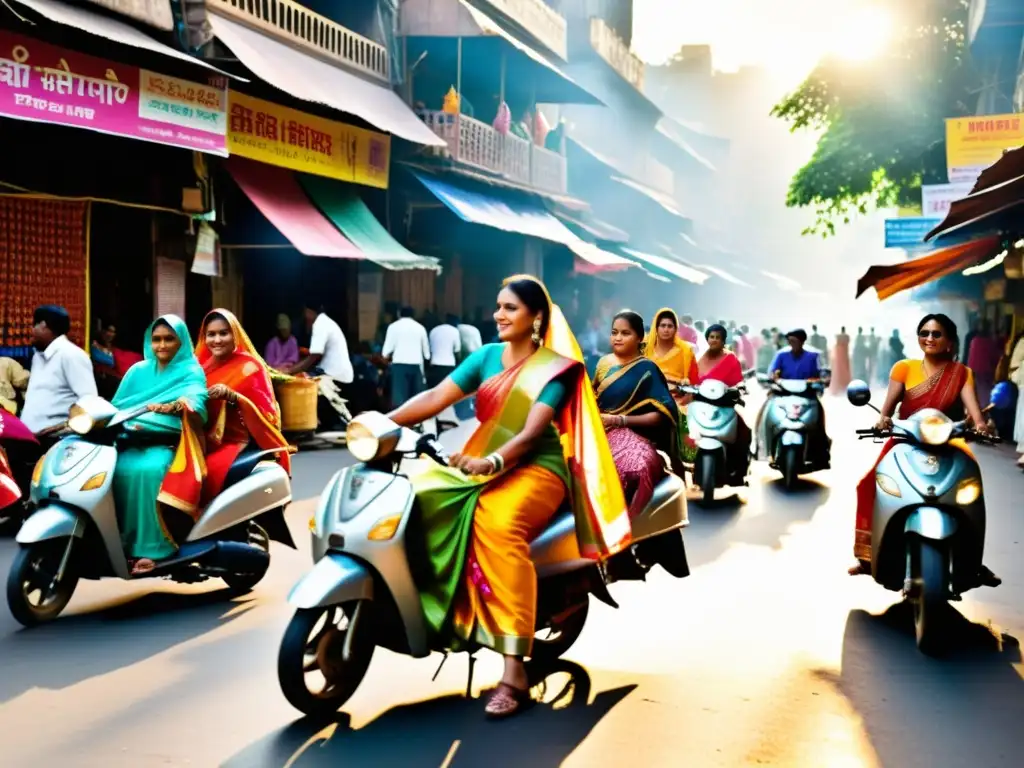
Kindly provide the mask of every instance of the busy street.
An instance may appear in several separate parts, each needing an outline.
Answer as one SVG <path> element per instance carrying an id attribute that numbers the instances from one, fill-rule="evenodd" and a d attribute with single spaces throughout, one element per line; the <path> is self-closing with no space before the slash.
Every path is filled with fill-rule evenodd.
<path id="1" fill-rule="evenodd" d="M 353 700 L 327 725 L 303 721 L 281 696 L 275 674 L 276 652 L 290 614 L 286 593 L 310 566 L 306 523 L 321 487 L 336 468 L 352 460 L 343 450 L 303 454 L 295 463 L 295 501 L 287 514 L 299 551 L 274 545 L 271 572 L 250 596 L 231 600 L 215 581 L 198 587 L 86 583 L 54 625 L 23 631 L 8 616 L 0 617 L 0 653 L 4 659 L 0 715 L 6 765 L 381 766 L 595 766 L 614 751 L 643 766 L 852 766 L 1019 765 L 1024 689 L 1019 639 L 1024 633 L 1024 522 L 1018 513 L 1021 476 L 1004 449 L 984 449 L 981 458 L 990 513 L 986 560 L 1005 582 L 998 590 L 976 590 L 955 606 L 965 618 L 956 626 L 955 647 L 946 659 L 929 659 L 915 650 L 911 617 L 895 596 L 865 577 L 848 577 L 853 484 L 872 459 L 872 447 L 853 439 L 865 416 L 837 398 L 827 401 L 837 468 L 808 477 L 792 494 L 781 489 L 778 473 L 757 466 L 749 489 L 719 494 L 711 510 L 691 502 L 685 539 L 692 576 L 679 582 L 657 569 L 646 583 L 611 588 L 621 610 L 594 603 L 584 634 L 546 679 L 545 704 L 504 725 L 480 718 L 481 692 L 493 687 L 501 668 L 495 657 L 479 656 L 472 701 L 463 698 L 468 666 L 465 655 L 452 655 L 432 683 L 441 655 L 416 661 L 380 650 Z M 0 569 L 8 567 L 14 544 L 0 541 Z M 464 427 L 445 436 L 453 444 Z"/>

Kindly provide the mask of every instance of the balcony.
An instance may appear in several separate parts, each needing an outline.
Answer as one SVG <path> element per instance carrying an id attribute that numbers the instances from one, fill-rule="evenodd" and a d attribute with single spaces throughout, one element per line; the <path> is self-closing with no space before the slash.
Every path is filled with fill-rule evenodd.
<path id="1" fill-rule="evenodd" d="M 516 23 L 545 46 L 563 59 L 568 59 L 567 38 L 567 24 L 564 18 L 542 0 L 485 0 L 484 4 L 498 11 Z"/>
<path id="2" fill-rule="evenodd" d="M 446 141 L 448 147 L 437 151 L 457 162 L 503 176 L 512 181 L 554 194 L 565 194 L 567 190 L 566 157 L 511 134 L 503 136 L 487 124 L 465 115 L 455 115 L 439 111 L 419 110 L 418 115 L 437 135 Z"/>
<path id="3" fill-rule="evenodd" d="M 276 39 L 390 85 L 388 55 L 386 47 L 364 37 L 292 0 L 207 0 L 207 7 L 209 11 L 240 22 Z"/>
<path id="4" fill-rule="evenodd" d="M 644 80 L 644 64 L 629 48 L 616 33 L 604 20 L 593 16 L 590 20 L 590 44 L 594 51 L 611 67 L 637 90 L 642 92 Z"/>

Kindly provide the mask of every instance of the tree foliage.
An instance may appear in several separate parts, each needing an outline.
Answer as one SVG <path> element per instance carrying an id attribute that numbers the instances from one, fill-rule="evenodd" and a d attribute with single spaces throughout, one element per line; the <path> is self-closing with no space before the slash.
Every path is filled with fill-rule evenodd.
<path id="1" fill-rule="evenodd" d="M 803 233 L 828 236 L 835 233 L 837 223 L 848 223 L 853 215 L 873 209 L 919 203 L 921 184 L 946 182 L 945 118 L 972 114 L 981 81 L 969 58 L 966 41 L 967 0 L 887 0 L 897 22 L 887 51 L 869 63 L 853 64 L 829 58 L 822 61 L 797 90 L 783 98 L 772 110 L 772 115 L 789 122 L 793 131 L 807 129 L 823 131 L 812 158 L 792 177 L 786 203 L 788 207 L 813 207 L 817 219 Z"/>

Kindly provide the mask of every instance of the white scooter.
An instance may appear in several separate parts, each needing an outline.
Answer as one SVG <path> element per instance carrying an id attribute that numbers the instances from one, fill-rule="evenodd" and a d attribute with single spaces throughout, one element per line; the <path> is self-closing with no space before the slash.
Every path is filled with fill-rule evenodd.
<path id="1" fill-rule="evenodd" d="M 447 653 L 443 638 L 429 636 L 416 581 L 425 563 L 417 504 L 411 481 L 399 472 L 402 456 L 423 456 L 446 465 L 446 455 L 433 437 L 402 428 L 378 412 L 357 415 L 348 429 L 348 449 L 363 463 L 341 469 L 326 486 L 311 522 L 314 568 L 293 588 L 288 601 L 297 609 L 283 637 L 278 659 L 278 678 L 285 697 L 296 709 L 310 716 L 330 715 L 348 700 L 362 681 L 377 645 L 419 659 L 435 650 Z M 657 486 L 648 508 L 632 521 L 633 545 L 602 563 L 581 556 L 577 543 L 572 509 L 562 508 L 530 546 L 538 577 L 537 631 L 531 658 L 551 661 L 566 652 L 582 632 L 588 613 L 590 594 L 616 608 L 606 585 L 617 580 L 644 580 L 646 572 L 657 563 L 679 579 L 689 574 L 681 531 L 688 523 L 684 482 L 669 473 Z"/>
<path id="2" fill-rule="evenodd" d="M 690 438 L 696 443 L 697 449 L 693 472 L 694 482 L 701 488 L 703 505 L 708 506 L 714 502 L 714 494 L 717 487 L 746 485 L 750 462 L 749 453 L 737 460 L 735 453 L 741 417 L 735 407 L 745 405 L 741 395 L 746 391 L 736 387 L 729 387 L 720 381 L 708 379 L 697 386 L 680 386 L 680 391 L 695 398 L 687 407 L 687 419 Z"/>
<path id="3" fill-rule="evenodd" d="M 32 501 L 39 507 L 24 523 L 16 538 L 19 548 L 7 580 L 7 599 L 12 615 L 26 627 L 55 619 L 69 602 L 80 578 L 95 579 L 111 577 L 134 581 L 142 578 L 165 577 L 178 582 L 195 583 L 214 577 L 223 579 L 231 589 L 240 593 L 254 588 L 269 568 L 269 543 L 272 539 L 295 548 L 282 513 L 291 499 L 290 479 L 284 469 L 271 458 L 276 451 L 244 452 L 229 470 L 223 490 L 204 511 L 175 555 L 141 576 L 131 576 L 121 538 L 112 487 L 118 456 L 117 444 L 129 431 L 126 424 L 147 410 L 119 411 L 103 398 L 89 396 L 72 407 L 67 428 L 74 433 L 53 446 L 34 468 L 31 486 Z"/>

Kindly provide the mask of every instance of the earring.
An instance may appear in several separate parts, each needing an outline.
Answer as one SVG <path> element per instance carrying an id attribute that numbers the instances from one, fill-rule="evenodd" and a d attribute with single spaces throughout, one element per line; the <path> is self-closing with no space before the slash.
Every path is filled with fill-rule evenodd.
<path id="1" fill-rule="evenodd" d="M 539 346 L 541 343 L 540 328 L 541 330 L 541 320 L 539 316 L 533 321 L 533 331 L 531 339 L 535 345 Z"/>

